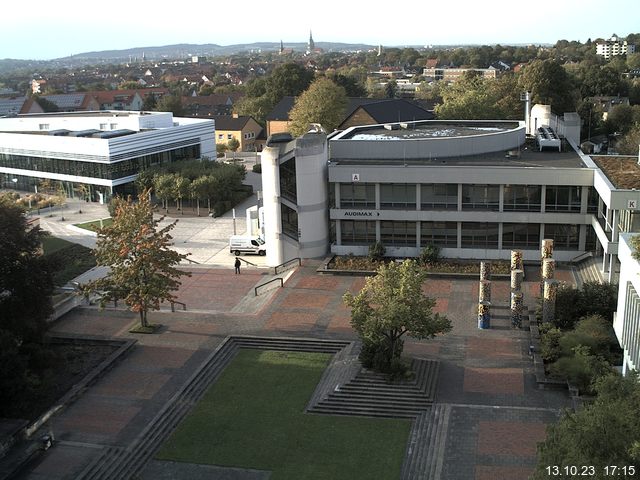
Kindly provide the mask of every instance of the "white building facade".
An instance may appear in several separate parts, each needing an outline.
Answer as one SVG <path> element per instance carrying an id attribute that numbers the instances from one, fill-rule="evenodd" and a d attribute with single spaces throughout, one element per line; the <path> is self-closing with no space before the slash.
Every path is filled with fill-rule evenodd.
<path id="1" fill-rule="evenodd" d="M 623 359 L 623 374 L 640 369 L 640 262 L 633 257 L 634 247 L 630 244 L 631 234 L 622 234 L 620 238 L 618 254 L 621 266 L 620 271 L 618 301 L 617 311 L 614 320 L 614 330 L 624 354 Z"/>
<path id="2" fill-rule="evenodd" d="M 37 191 L 37 185 L 44 180 L 59 182 L 70 197 L 79 183 L 88 186 L 93 200 L 104 201 L 116 193 L 124 194 L 133 193 L 133 183 L 139 171 L 149 166 L 186 159 L 215 158 L 215 123 L 210 119 L 174 118 L 171 113 L 159 112 L 139 112 L 101 111 L 26 115 L 9 118 L 0 118 L 0 179 L 2 186 L 29 191 Z"/>
<path id="3" fill-rule="evenodd" d="M 622 40 L 614 35 L 610 39 L 603 42 L 598 42 L 596 45 L 596 54 L 605 58 L 605 59 L 609 59 L 614 56 L 634 54 L 636 50 L 634 44 L 629 44 L 626 40 Z"/>

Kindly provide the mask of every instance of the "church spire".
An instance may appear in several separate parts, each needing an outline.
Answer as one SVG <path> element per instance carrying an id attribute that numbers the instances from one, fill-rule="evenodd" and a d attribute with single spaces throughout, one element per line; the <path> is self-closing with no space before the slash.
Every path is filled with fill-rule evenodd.
<path id="1" fill-rule="evenodd" d="M 311 30 L 310 29 L 309 43 L 308 41 L 307 49 L 307 53 L 312 53 L 315 49 L 315 44 L 313 39 Z"/>

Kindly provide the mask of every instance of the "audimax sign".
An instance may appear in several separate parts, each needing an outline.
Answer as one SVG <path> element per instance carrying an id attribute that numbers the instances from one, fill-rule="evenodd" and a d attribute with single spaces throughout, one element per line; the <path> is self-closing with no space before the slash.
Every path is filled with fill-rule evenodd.
<path id="1" fill-rule="evenodd" d="M 343 213 L 344 217 L 379 217 L 380 213 L 376 211 L 368 211 L 357 210 L 353 211 L 346 211 Z"/>

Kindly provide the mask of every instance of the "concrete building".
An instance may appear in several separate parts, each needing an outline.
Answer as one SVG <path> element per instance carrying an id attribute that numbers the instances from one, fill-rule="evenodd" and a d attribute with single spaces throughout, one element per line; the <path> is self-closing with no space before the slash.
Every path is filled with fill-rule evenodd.
<path id="1" fill-rule="evenodd" d="M 265 235 L 268 247 L 267 263 L 273 266 L 296 257 L 320 257 L 331 253 L 366 255 L 371 244 L 381 240 L 392 257 L 416 256 L 425 245 L 440 245 L 444 256 L 473 259 L 507 259 L 511 249 L 523 250 L 525 260 L 538 260 L 541 239 L 552 238 L 555 244 L 554 258 L 566 262 L 590 252 L 601 258 L 605 279 L 619 282 L 619 296 L 614 328 L 624 352 L 623 374 L 640 367 L 640 263 L 632 257 L 631 232 L 640 232 L 640 167 L 637 157 L 586 156 L 575 147 L 579 134 L 573 114 L 559 118 L 551 116 L 548 120 L 562 129 L 561 150 L 538 145 L 545 139 L 525 135 L 526 122 L 424 122 L 354 127 L 329 137 L 310 133 L 298 139 L 268 145 L 263 154 L 263 188 L 265 195 Z M 547 109 L 533 107 L 529 122 L 542 128 Z"/>
<path id="2" fill-rule="evenodd" d="M 630 244 L 631 234 L 622 234 L 620 238 L 618 253 L 621 266 L 620 270 L 619 287 L 617 311 L 614 318 L 614 330 L 620 345 L 624 352 L 623 357 L 623 374 L 640 369 L 640 262 L 633 257 L 634 247 Z"/>
<path id="3" fill-rule="evenodd" d="M 423 76 L 429 79 L 436 81 L 442 80 L 448 82 L 452 82 L 458 80 L 467 72 L 475 72 L 479 74 L 484 78 L 496 79 L 499 70 L 493 67 L 485 68 L 451 68 L 431 67 L 423 68 Z"/>
<path id="4" fill-rule="evenodd" d="M 115 193 L 126 194 L 133 193 L 133 183 L 141 169 L 148 166 L 180 160 L 206 157 L 215 158 L 215 123 L 211 120 L 187 118 L 174 118 L 171 113 L 155 112 L 94 111 L 90 112 L 58 113 L 23 115 L 10 118 L 0 118 L 0 183 L 3 187 L 35 192 L 39 183 L 46 179 L 58 182 L 71 197 L 79 183 L 88 186 L 93 200 L 106 201 Z"/>
<path id="5" fill-rule="evenodd" d="M 636 51 L 634 44 L 630 44 L 625 40 L 620 39 L 615 33 L 610 39 L 596 43 L 596 54 L 602 56 L 606 59 L 609 59 L 614 56 L 631 54 Z"/>
<path id="6" fill-rule="evenodd" d="M 324 135 L 309 133 L 299 139 L 267 146 L 263 152 L 263 190 L 265 194 L 265 225 L 267 242 L 275 242 L 277 254 L 267 260 L 272 265 L 297 257 L 323 256 L 328 253 L 366 255 L 371 244 L 381 240 L 389 256 L 416 257 L 425 245 L 439 245 L 445 257 L 474 259 L 505 259 L 513 248 L 522 250 L 525 260 L 538 260 L 541 239 L 552 238 L 555 243 L 554 258 L 567 262 L 589 251 L 602 257 L 602 269 L 609 280 L 616 280 L 619 235 L 623 232 L 640 231 L 640 169 L 635 157 L 621 170 L 622 161 L 584 155 L 577 147 L 580 121 L 574 113 L 558 119 L 543 108 L 534 107 L 528 121 L 427 121 L 353 127 L 332 135 L 325 142 Z M 527 135 L 527 123 L 538 126 L 532 135 Z M 636 168 L 637 179 L 628 173 Z M 551 116 L 541 123 L 548 112 Z"/>

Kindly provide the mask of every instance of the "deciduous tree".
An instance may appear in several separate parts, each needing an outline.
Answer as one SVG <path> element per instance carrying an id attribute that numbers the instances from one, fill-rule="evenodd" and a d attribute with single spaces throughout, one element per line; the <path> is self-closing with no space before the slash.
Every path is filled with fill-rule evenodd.
<path id="1" fill-rule="evenodd" d="M 356 296 L 347 291 L 343 297 L 344 303 L 351 308 L 351 324 L 366 345 L 372 346 L 382 353 L 382 358 L 378 357 L 377 366 L 384 370 L 393 369 L 392 363 L 401 355 L 404 335 L 419 339 L 431 338 L 451 330 L 451 323 L 446 317 L 434 312 L 435 300 L 424 295 L 421 287 L 426 279 L 426 273 L 414 260 L 406 260 L 400 264 L 392 263 L 379 267 L 376 276 L 368 278 L 364 287 Z"/>
<path id="2" fill-rule="evenodd" d="M 148 327 L 147 315 L 149 310 L 159 310 L 161 302 L 177 300 L 173 292 L 180 288 L 180 276 L 191 275 L 177 267 L 181 260 L 187 258 L 188 254 L 180 254 L 170 248 L 172 238 L 169 232 L 176 226 L 177 220 L 162 228 L 157 227 L 161 220 L 154 219 L 148 192 L 143 190 L 135 203 L 130 197 L 127 199 L 117 198 L 115 212 L 112 225 L 103 228 L 99 231 L 95 253 L 99 265 L 110 267 L 105 277 L 89 282 L 83 287 L 85 292 L 99 292 L 101 304 L 122 298 L 132 311 L 139 313 L 141 327 Z"/>
<path id="3" fill-rule="evenodd" d="M 637 478 L 640 461 L 640 385 L 637 374 L 633 373 L 625 377 L 614 374 L 601 378 L 596 384 L 597 398 L 592 404 L 588 404 L 576 412 L 567 411 L 558 422 L 547 427 L 547 439 L 538 445 L 538 462 L 534 478 L 540 480 L 549 478 L 548 466 L 593 466 L 596 473 L 590 478 L 615 478 L 628 479 Z M 622 467 L 635 466 L 632 474 Z M 567 475 L 563 478 L 583 478 L 577 476 Z M 616 471 L 612 474 L 611 466 L 616 466 Z M 605 471 L 605 467 L 609 467 L 608 476 Z"/>
<path id="4" fill-rule="evenodd" d="M 518 82 L 521 88 L 532 93 L 532 102 L 551 105 L 552 110 L 558 114 L 575 111 L 577 101 L 575 89 L 571 78 L 565 70 L 562 65 L 554 60 L 534 60 L 524 68 Z"/>
<path id="5" fill-rule="evenodd" d="M 296 101 L 290 113 L 290 117 L 291 123 L 290 128 L 292 133 L 297 136 L 307 132 L 310 123 L 320 123 L 328 133 L 333 131 L 340 123 L 344 118 L 345 110 L 347 103 L 347 98 L 344 88 L 337 85 L 329 79 L 325 78 L 320 78 L 313 83 Z"/>
<path id="6" fill-rule="evenodd" d="M 40 253 L 43 231 L 37 226 L 29 226 L 22 210 L 7 195 L 0 195 L 0 277 L 0 417 L 11 415 L 12 410 L 24 395 L 29 395 L 38 388 L 44 351 L 41 346 L 42 336 L 46 329 L 46 319 L 52 313 L 51 296 L 53 289 L 53 283 L 50 266 Z"/>

